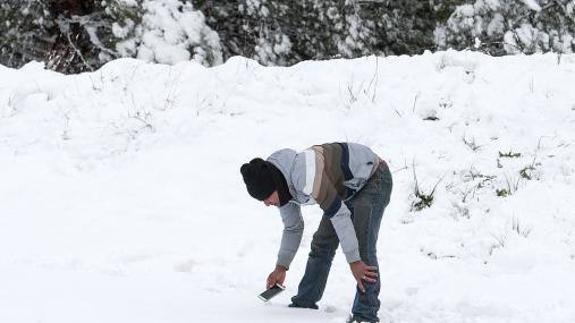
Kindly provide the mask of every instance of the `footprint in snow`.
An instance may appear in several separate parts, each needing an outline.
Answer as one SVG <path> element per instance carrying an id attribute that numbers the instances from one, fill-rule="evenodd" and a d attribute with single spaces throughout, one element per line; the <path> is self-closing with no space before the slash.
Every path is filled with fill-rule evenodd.
<path id="1" fill-rule="evenodd" d="M 183 273 L 187 272 L 191 272 L 197 264 L 198 263 L 193 260 L 188 260 L 188 261 L 177 264 L 174 266 L 174 270 L 177 272 L 183 272 Z"/>

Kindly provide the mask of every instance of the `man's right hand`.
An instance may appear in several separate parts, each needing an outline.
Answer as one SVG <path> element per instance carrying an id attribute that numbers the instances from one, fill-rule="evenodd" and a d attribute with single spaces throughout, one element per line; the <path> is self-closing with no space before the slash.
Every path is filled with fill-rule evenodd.
<path id="1" fill-rule="evenodd" d="M 280 265 L 276 265 L 276 267 L 273 272 L 270 273 L 267 279 L 266 288 L 268 289 L 272 287 L 276 284 L 283 285 L 286 275 L 287 268 Z"/>

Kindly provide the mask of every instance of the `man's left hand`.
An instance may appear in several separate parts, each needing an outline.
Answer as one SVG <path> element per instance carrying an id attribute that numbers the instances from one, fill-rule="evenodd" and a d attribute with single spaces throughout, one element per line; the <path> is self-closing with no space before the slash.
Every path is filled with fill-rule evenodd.
<path id="1" fill-rule="evenodd" d="M 373 283 L 377 281 L 378 274 L 377 273 L 377 266 L 368 266 L 362 260 L 350 263 L 350 268 L 355 279 L 356 279 L 359 289 L 365 294 L 364 280 L 366 282 Z"/>

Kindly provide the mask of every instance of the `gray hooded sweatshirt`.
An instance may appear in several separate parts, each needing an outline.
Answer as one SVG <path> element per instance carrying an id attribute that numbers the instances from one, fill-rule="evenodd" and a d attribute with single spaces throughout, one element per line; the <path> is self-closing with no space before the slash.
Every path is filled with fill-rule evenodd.
<path id="1" fill-rule="evenodd" d="M 313 146 L 300 153 L 290 149 L 282 149 L 272 154 L 267 160 L 279 169 L 285 178 L 292 198 L 289 202 L 279 208 L 284 227 L 277 264 L 289 268 L 301 242 L 304 225 L 300 206 L 308 204 L 319 204 L 322 209 L 333 225 L 348 263 L 360 260 L 358 241 L 353 225 L 350 211 L 344 202 L 353 197 L 365 184 L 377 168 L 381 160 L 370 148 L 359 144 L 351 143 L 333 143 Z"/>

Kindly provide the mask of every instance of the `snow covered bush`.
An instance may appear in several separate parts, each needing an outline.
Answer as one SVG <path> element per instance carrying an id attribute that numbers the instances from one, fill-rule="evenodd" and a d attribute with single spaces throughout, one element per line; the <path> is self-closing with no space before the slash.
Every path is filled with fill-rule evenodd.
<path id="1" fill-rule="evenodd" d="M 146 0 L 141 3 L 141 24 L 136 26 L 129 20 L 122 26 L 115 25 L 115 35 L 120 38 L 133 31 L 133 36 L 118 43 L 116 48 L 122 56 L 131 56 L 134 52 L 138 58 L 159 63 L 171 64 L 192 59 L 206 66 L 211 66 L 222 63 L 222 55 L 219 37 L 213 30 L 206 25 L 204 15 L 199 11 L 194 9 L 191 3 L 186 3 L 176 0 Z"/>
<path id="2" fill-rule="evenodd" d="M 456 5 L 462 2 L 457 0 L 447 1 L 419 1 L 415 0 L 401 1 L 385 0 L 381 1 L 361 1 L 362 15 L 369 25 L 372 37 L 373 49 L 377 52 L 384 53 L 388 55 L 412 54 L 420 54 L 427 49 L 434 49 L 433 32 L 438 22 L 445 21 Z"/>
<path id="3" fill-rule="evenodd" d="M 328 59 L 334 57 L 355 57 L 372 53 L 370 43 L 371 35 L 364 20 L 360 15 L 359 0 L 333 1 L 306 0 L 297 2 L 285 0 L 238 0 L 216 3 L 212 1 L 194 0 L 193 4 L 206 15 L 208 24 L 218 33 L 221 39 L 225 58 L 239 55 L 252 58 L 265 65 L 292 65 L 302 60 L 315 59 Z"/>
<path id="4" fill-rule="evenodd" d="M 44 61 L 48 68 L 67 73 L 75 73 L 95 69 L 113 59 L 121 57 L 136 57 L 149 61 L 170 64 L 192 59 L 208 66 L 222 63 L 222 53 L 218 35 L 206 25 L 204 15 L 199 11 L 194 9 L 191 3 L 174 0 L 128 0 L 92 1 L 28 0 L 23 4 L 19 1 L 10 0 L 0 4 L 0 63 L 13 67 L 19 67 L 32 60 Z"/>
<path id="5" fill-rule="evenodd" d="M 570 53 L 575 51 L 575 0 L 533 0 L 511 1 L 487 0 L 477 0 L 472 4 L 465 4 L 457 7 L 446 23 L 437 27 L 435 31 L 435 40 L 440 49 L 448 48 L 463 49 L 467 48 L 482 50 L 490 54 L 497 55 L 524 53 L 549 52 Z"/>
<path id="6" fill-rule="evenodd" d="M 204 15 L 199 11 L 194 9 L 192 4 L 176 0 L 113 0 L 108 2 L 102 1 L 105 16 L 108 23 L 102 25 L 100 33 L 106 41 L 106 50 L 111 56 L 101 58 L 106 61 L 113 57 L 136 57 L 147 61 L 168 64 L 174 64 L 181 61 L 194 60 L 206 66 L 211 66 L 222 63 L 222 55 L 218 35 L 206 25 Z M 95 44 L 99 46 L 102 42 L 95 40 Z"/>
<path id="7" fill-rule="evenodd" d="M 251 57 L 265 65 L 284 65 L 289 64 L 289 59 L 292 52 L 292 43 L 290 39 L 284 32 L 276 17 L 281 17 L 285 15 L 289 12 L 289 8 L 280 2 L 280 3 L 269 1 L 251 1 L 241 1 L 237 6 L 238 13 L 249 20 L 251 27 L 245 26 L 244 32 L 252 29 L 248 34 L 252 35 L 254 43 L 252 48 L 247 49 L 252 53 Z"/>
<path id="8" fill-rule="evenodd" d="M 45 54 L 51 47 L 51 34 L 50 30 L 54 30 L 55 24 L 50 18 L 48 7 L 42 2 L 31 0 L 3 0 L 0 4 L 0 63 L 10 67 L 20 66 L 29 61 L 45 56 Z"/>
<path id="9" fill-rule="evenodd" d="M 296 35 L 306 35 L 303 37 L 294 39 L 295 47 L 299 57 L 305 58 L 326 59 L 333 57 L 343 57 L 348 58 L 361 56 L 371 53 L 371 35 L 366 22 L 361 15 L 359 2 L 355 0 L 339 1 L 321 1 L 315 0 L 305 2 L 298 8 L 292 11 L 290 21 L 297 21 L 297 17 L 304 17 L 303 24 L 293 23 L 290 29 L 294 31 Z"/>
<path id="10" fill-rule="evenodd" d="M 100 65 L 99 54 L 104 47 L 97 41 L 97 32 L 103 23 L 100 11 L 100 1 L 58 0 L 33 0 L 21 1 L 7 0 L 0 5 L 0 16 L 2 23 L 0 29 L 1 38 L 0 53 L 0 62 L 10 67 L 19 67 L 32 60 L 43 61 L 49 69 L 67 72 L 79 72 L 87 70 L 92 70 Z"/>
<path id="11" fill-rule="evenodd" d="M 219 34 L 222 41 L 224 58 L 238 55 L 253 58 L 265 65 L 290 65 L 302 60 L 341 57 L 350 58 L 373 54 L 386 54 L 393 55 L 422 53 L 426 49 L 434 49 L 433 31 L 438 21 L 446 21 L 453 9 L 464 0 L 436 1 L 402 1 L 380 0 L 376 1 L 356 0 L 337 1 L 333 0 L 308 0 L 302 1 L 274 0 L 237 0 L 218 3 L 214 1 L 194 0 L 194 5 L 206 15 L 207 23 Z"/>
<path id="12" fill-rule="evenodd" d="M 569 53 L 575 51 L 575 0 L 430 0 L 426 1 L 360 0 L 233 0 L 227 1 L 197 0 L 4 0 L 0 5 L 0 63 L 12 67 L 20 67 L 31 60 L 44 61 L 47 68 L 67 73 L 75 73 L 94 70 L 111 60 L 122 57 L 133 57 L 156 63 L 173 64 L 181 61 L 194 60 L 206 66 L 215 66 L 236 55 L 251 58 L 264 65 L 292 65 L 304 60 L 330 59 L 339 57 L 352 58 L 368 55 L 413 55 L 436 49 L 476 49 L 494 55 L 543 52 Z"/>

